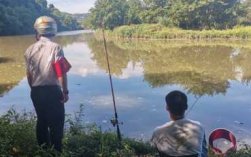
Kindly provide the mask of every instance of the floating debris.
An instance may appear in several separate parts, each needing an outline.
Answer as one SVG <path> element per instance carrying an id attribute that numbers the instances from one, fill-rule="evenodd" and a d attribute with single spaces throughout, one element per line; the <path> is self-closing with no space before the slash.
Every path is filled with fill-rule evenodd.
<path id="1" fill-rule="evenodd" d="M 244 125 L 244 123 L 242 122 L 236 121 L 234 122 L 240 125 Z"/>
<path id="2" fill-rule="evenodd" d="M 219 118 L 215 121 L 220 122 L 222 121 L 222 117 L 217 117 Z"/>
<path id="3" fill-rule="evenodd" d="M 107 120 L 103 120 L 102 123 L 107 123 L 108 121 Z"/>
<path id="4" fill-rule="evenodd" d="M 244 132 L 241 130 L 237 130 L 237 133 L 241 133 L 240 134 Z"/>

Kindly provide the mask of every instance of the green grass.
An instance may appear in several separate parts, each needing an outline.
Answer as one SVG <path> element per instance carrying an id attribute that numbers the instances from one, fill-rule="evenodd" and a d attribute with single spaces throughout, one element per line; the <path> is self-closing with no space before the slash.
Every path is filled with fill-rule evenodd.
<path id="1" fill-rule="evenodd" d="M 52 148 L 47 150 L 46 151 L 37 146 L 35 135 L 35 129 L 36 117 L 34 113 L 28 112 L 17 113 L 14 109 L 9 110 L 6 114 L 0 117 L 0 156 L 3 157 L 13 156 L 22 157 L 53 157 L 57 156 L 68 157 L 133 157 L 140 156 L 151 157 L 156 156 L 157 153 L 155 149 L 151 147 L 150 143 L 139 140 L 123 137 L 121 144 L 119 142 L 116 137 L 116 133 L 111 131 L 104 131 L 99 127 L 95 125 L 83 125 L 82 121 L 83 115 L 83 107 L 81 107 L 79 112 L 75 114 L 75 118 L 72 119 L 68 117 L 66 125 L 65 136 L 63 140 L 64 150 L 62 154 L 55 152 Z M 232 157 L 246 157 L 251 156 L 251 149 L 248 147 L 230 155 Z M 214 156 L 211 152 L 209 156 Z"/>
<path id="2" fill-rule="evenodd" d="M 251 37 L 251 26 L 238 26 L 232 29 L 224 30 L 185 30 L 178 28 L 171 28 L 158 24 L 142 24 L 138 25 L 134 25 L 117 27 L 112 31 L 107 31 L 106 33 L 110 36 L 118 38 L 128 38 L 147 39 L 250 39 Z"/>
<path id="3" fill-rule="evenodd" d="M 132 157 L 138 155 L 145 155 L 154 156 L 156 150 L 152 148 L 149 142 L 144 142 L 140 140 L 132 139 L 124 137 L 120 145 L 115 132 L 111 131 L 102 131 L 102 129 L 94 124 L 92 125 L 83 125 L 82 120 L 83 113 L 83 109 L 80 109 L 80 112 L 76 113 L 75 118 L 72 119 L 68 117 L 66 124 L 65 135 L 63 141 L 64 146 L 64 150 L 62 154 L 55 152 L 52 148 L 47 150 L 46 151 L 37 146 L 35 131 L 36 117 L 33 113 L 29 112 L 17 113 L 13 108 L 4 115 L 0 117 L 0 157 L 16 156 L 23 157 L 51 157 L 55 156 L 70 157 Z"/>

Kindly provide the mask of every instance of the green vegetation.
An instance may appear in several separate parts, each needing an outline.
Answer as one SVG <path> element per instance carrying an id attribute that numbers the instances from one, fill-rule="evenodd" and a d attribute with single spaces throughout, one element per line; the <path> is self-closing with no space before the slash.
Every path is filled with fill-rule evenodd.
<path id="1" fill-rule="evenodd" d="M 10 35 L 25 34 L 29 34 L 34 33 L 33 25 L 36 19 L 40 16 L 45 15 L 53 17 L 57 22 L 58 24 L 59 31 L 66 30 L 71 30 L 80 29 L 80 25 L 77 22 L 75 18 L 73 18 L 73 15 L 66 13 L 61 12 L 51 4 L 48 6 L 47 0 L 0 0 L 0 35 Z"/>
<path id="2" fill-rule="evenodd" d="M 84 157 L 82 156 L 91 157 L 127 157 L 146 156 L 150 157 L 152 156 L 156 156 L 157 153 L 155 149 L 150 146 L 150 143 L 124 137 L 122 142 L 120 145 L 116 137 L 116 133 L 109 131 L 103 131 L 98 126 L 92 125 L 87 126 L 83 125 L 81 120 L 83 115 L 83 109 L 81 106 L 80 112 L 76 113 L 74 119 L 68 119 L 67 124 L 67 128 L 65 131 L 64 146 L 64 150 L 62 154 L 60 154 L 52 149 L 44 150 L 37 146 L 35 135 L 35 128 L 36 118 L 33 113 L 29 112 L 24 112 L 21 114 L 17 113 L 14 109 L 9 110 L 8 113 L 0 117 L 0 152 L 1 156 L 9 156 L 32 157 L 50 157 L 54 156 L 71 157 Z M 232 157 L 245 157 L 250 156 L 251 152 L 249 147 L 247 146 L 236 153 L 229 155 Z M 214 156 L 211 152 L 210 156 Z"/>
<path id="3" fill-rule="evenodd" d="M 90 23 L 93 28 L 100 28 L 101 24 L 104 23 L 107 29 L 113 29 L 118 26 L 136 24 L 155 24 L 159 23 L 167 27 L 176 27 L 184 29 L 197 29 L 201 30 L 208 29 L 228 29 L 232 28 L 237 25 L 248 25 L 251 23 L 250 16 L 251 10 L 250 6 L 251 0 L 247 0 L 243 1 L 239 0 L 188 0 L 126 0 L 97 0 L 94 8 L 90 12 Z"/>
<path id="4" fill-rule="evenodd" d="M 221 30 L 186 30 L 178 28 L 172 28 L 166 27 L 160 24 L 142 24 L 138 25 L 134 25 L 117 27 L 112 31 L 107 31 L 108 35 L 117 38 L 133 38 L 154 39 L 231 39 L 250 39 L 251 37 L 251 26 L 244 26 L 234 27 L 233 29 Z"/>
<path id="5" fill-rule="evenodd" d="M 25 156 L 31 157 L 35 156 L 50 157 L 54 155 L 59 156 L 68 157 L 84 157 L 82 156 L 91 157 L 128 157 L 138 155 L 146 155 L 144 154 L 152 155 L 156 154 L 155 149 L 151 148 L 150 143 L 145 143 L 139 140 L 130 139 L 124 137 L 122 142 L 120 145 L 116 137 L 116 133 L 109 131 L 103 131 L 95 125 L 91 125 L 87 126 L 82 124 L 83 114 L 83 107 L 81 107 L 80 111 L 75 114 L 75 118 L 73 119 L 68 118 L 66 123 L 67 127 L 65 131 L 65 138 L 63 139 L 64 145 L 64 152 L 60 155 L 52 149 L 46 150 L 46 151 L 37 146 L 35 134 L 35 128 L 36 118 L 33 113 L 29 112 L 24 112 L 21 114 L 17 113 L 14 109 L 9 110 L 8 113 L 0 117 L 0 152 L 1 156 Z"/>
<path id="6" fill-rule="evenodd" d="M 102 24 L 104 24 L 106 29 L 113 30 L 110 35 L 123 38 L 141 38 L 164 39 L 197 39 L 228 38 L 234 38 L 243 39 L 251 37 L 251 32 L 250 34 L 251 27 L 245 27 L 251 25 L 251 7 L 250 9 L 251 0 L 247 0 L 243 1 L 239 0 L 188 0 L 126 0 L 128 1 L 120 0 L 97 0 L 94 7 L 90 12 L 90 18 L 86 21 L 85 25 L 95 29 L 101 28 Z"/>
<path id="7" fill-rule="evenodd" d="M 127 1 L 123 0 L 97 0 L 95 4 L 95 7 L 91 9 L 90 20 L 90 25 L 94 27 L 92 28 L 99 28 L 103 26 L 103 23 L 107 29 L 114 29 L 115 27 L 123 25 L 126 23 L 126 18 L 125 20 L 127 8 Z"/>

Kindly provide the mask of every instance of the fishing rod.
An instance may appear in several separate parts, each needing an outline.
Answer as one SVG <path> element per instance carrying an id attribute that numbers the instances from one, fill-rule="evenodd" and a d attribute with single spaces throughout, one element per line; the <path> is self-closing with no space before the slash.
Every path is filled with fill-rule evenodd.
<path id="1" fill-rule="evenodd" d="M 113 82 L 111 72 L 108 53 L 107 46 L 107 44 L 105 36 L 104 28 L 104 24 L 103 23 L 102 28 L 103 39 L 104 45 L 105 53 L 107 64 L 109 75 L 110 84 L 112 97 L 114 110 L 115 116 L 115 117 L 111 119 L 111 122 L 113 126 L 117 128 L 117 137 L 120 142 L 122 138 L 121 139 L 121 134 L 119 125 L 124 123 L 120 123 L 118 119 L 117 109 L 116 104 L 114 90 L 113 86 Z"/>
<path id="2" fill-rule="evenodd" d="M 197 98 L 189 110 L 187 111 L 186 116 L 190 115 L 189 114 L 197 103 L 202 96 L 202 95 L 198 97 Z"/>

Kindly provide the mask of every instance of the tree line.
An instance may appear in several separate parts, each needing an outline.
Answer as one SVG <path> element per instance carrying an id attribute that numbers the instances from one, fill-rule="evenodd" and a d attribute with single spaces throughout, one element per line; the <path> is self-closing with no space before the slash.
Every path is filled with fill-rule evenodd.
<path id="1" fill-rule="evenodd" d="M 8 35 L 27 34 L 34 33 L 34 29 L 33 26 L 36 19 L 40 16 L 45 15 L 53 17 L 56 21 L 58 25 L 58 29 L 59 31 L 66 30 L 71 30 L 80 29 L 80 25 L 73 16 L 73 15 L 66 13 L 61 12 L 51 4 L 48 5 L 47 0 L 0 0 L 0 35 Z"/>
<path id="2" fill-rule="evenodd" d="M 170 27 L 178 27 L 184 29 L 227 29 L 232 28 L 237 25 L 251 25 L 251 0 L 97 0 L 94 7 L 90 11 L 90 18 L 84 24 L 95 29 L 100 27 L 104 24 L 107 29 L 113 29 L 116 27 L 123 25 L 142 24 L 142 23 L 153 24 L 159 23 L 165 26 Z"/>

